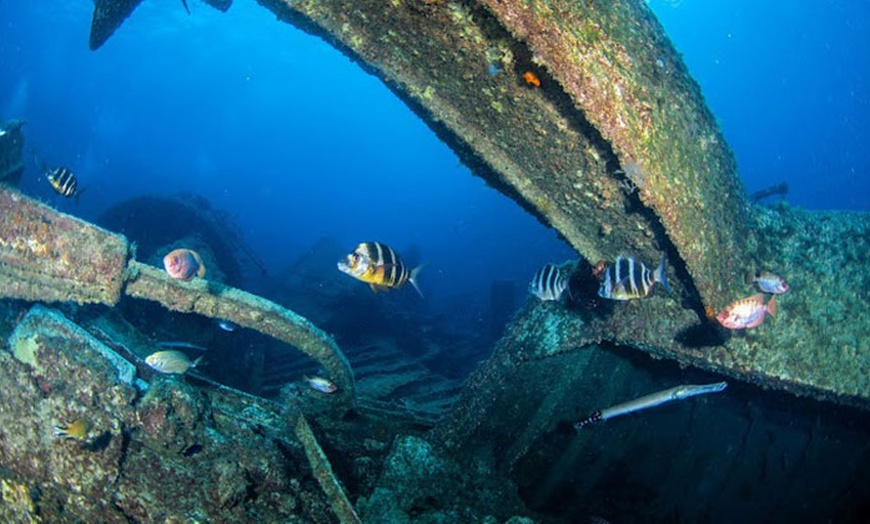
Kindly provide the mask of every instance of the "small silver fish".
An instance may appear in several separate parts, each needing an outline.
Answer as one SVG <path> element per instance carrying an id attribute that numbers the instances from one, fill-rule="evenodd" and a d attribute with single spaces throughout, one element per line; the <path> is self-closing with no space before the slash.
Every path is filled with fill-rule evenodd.
<path id="1" fill-rule="evenodd" d="M 762 271 L 757 273 L 749 272 L 746 276 L 746 282 L 750 284 L 754 283 L 762 292 L 773 294 L 784 294 L 790 290 L 790 287 L 782 277 L 766 271 Z"/>
<path id="2" fill-rule="evenodd" d="M 162 373 L 183 374 L 192 368 L 197 366 L 203 357 L 200 357 L 193 361 L 190 361 L 186 354 L 175 350 L 166 350 L 153 353 L 146 358 L 146 363 L 154 369 Z"/>
<path id="3" fill-rule="evenodd" d="M 233 332 L 239 327 L 232 322 L 228 320 L 223 319 L 219 319 L 217 322 L 218 327 L 223 330 L 229 332 Z"/>
<path id="4" fill-rule="evenodd" d="M 315 390 L 324 393 L 330 394 L 336 391 L 337 387 L 334 383 L 327 379 L 323 377 L 317 376 L 305 376 L 305 379 L 310 387 Z"/>

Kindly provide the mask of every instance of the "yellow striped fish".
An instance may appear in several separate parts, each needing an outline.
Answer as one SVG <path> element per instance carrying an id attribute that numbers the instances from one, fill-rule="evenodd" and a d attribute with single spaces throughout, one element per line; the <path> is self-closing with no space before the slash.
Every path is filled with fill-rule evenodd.
<path id="1" fill-rule="evenodd" d="M 422 266 L 409 270 L 394 250 L 387 245 L 377 242 L 363 242 L 351 253 L 338 263 L 338 269 L 344 273 L 369 284 L 373 291 L 387 291 L 391 288 L 400 288 L 407 282 L 411 283 L 420 295 L 423 296 L 416 282 L 416 278 Z"/>
<path id="2" fill-rule="evenodd" d="M 59 194 L 67 198 L 77 196 L 77 179 L 70 169 L 66 167 L 58 167 L 47 170 L 46 173 L 49 182 L 54 190 Z"/>

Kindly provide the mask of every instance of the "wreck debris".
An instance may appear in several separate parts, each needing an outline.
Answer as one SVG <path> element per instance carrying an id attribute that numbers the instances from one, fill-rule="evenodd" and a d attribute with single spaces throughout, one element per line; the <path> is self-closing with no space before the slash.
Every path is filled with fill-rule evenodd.
<path id="1" fill-rule="evenodd" d="M 95 4 L 89 38 L 89 46 L 91 50 L 97 50 L 105 43 L 140 4 L 143 0 L 94 0 Z M 227 11 L 232 4 L 232 0 L 201 0 L 205 3 L 222 12 Z M 184 9 L 190 14 L 186 0 L 182 0 Z"/>
<path id="2" fill-rule="evenodd" d="M 534 10 L 525 8 L 526 2 L 482 1 L 513 36 L 528 46 L 537 63 L 556 80 L 570 100 L 609 145 L 629 179 L 637 186 L 640 199 L 654 214 L 685 263 L 704 304 L 718 302 L 736 286 L 725 275 L 734 275 L 750 255 L 743 233 L 750 216 L 743 188 L 737 176 L 735 160 L 699 90 L 647 5 L 640 1 L 582 2 L 563 0 L 536 3 Z M 664 63 L 665 75 L 657 64 Z M 727 257 L 717 256 L 726 251 Z"/>
<path id="3" fill-rule="evenodd" d="M 113 305 L 120 299 L 124 278 L 124 267 L 129 253 L 126 239 L 76 218 L 56 211 L 7 187 L 1 187 L 0 192 L 0 275 L 3 296 L 34 301 L 40 300 Z"/>
<path id="4" fill-rule="evenodd" d="M 196 313 L 212 318 L 228 320 L 239 326 L 250 328 L 283 341 L 294 346 L 318 361 L 325 371 L 338 387 L 338 391 L 330 397 L 340 399 L 340 403 L 352 404 L 355 393 L 353 375 L 349 363 L 332 338 L 301 316 L 274 303 L 244 291 L 201 279 L 188 282 L 173 279 L 162 270 L 131 260 L 129 266 L 131 277 L 125 288 L 126 295 L 156 301 L 168 309 L 175 311 Z"/>
<path id="5" fill-rule="evenodd" d="M 94 302 L 113 305 L 118 302 L 123 287 L 126 295 L 155 301 L 172 310 L 197 313 L 212 318 L 229 320 L 238 325 L 250 328 L 293 345 L 319 362 L 340 389 L 334 397 L 344 404 L 352 404 L 354 397 L 353 375 L 347 360 L 331 337 L 300 316 L 267 300 L 231 287 L 199 279 L 191 282 L 176 281 L 158 269 L 133 260 L 127 261 L 128 247 L 126 239 L 52 209 L 9 188 L 0 188 L 0 271 L 0 297 L 47 301 Z"/>
<path id="6" fill-rule="evenodd" d="M 334 473 L 328 459 L 319 445 L 315 436 L 304 416 L 300 413 L 297 417 L 295 427 L 295 434 L 303 446 L 314 475 L 326 495 L 332 509 L 340 523 L 344 524 L 361 522 Z"/>
<path id="7" fill-rule="evenodd" d="M 118 381 L 131 386 L 136 375 L 136 367 L 99 341 L 94 338 L 82 328 L 71 322 L 58 312 L 37 304 L 22 318 L 9 340 L 10 348 L 14 357 L 20 361 L 33 367 L 36 373 L 41 373 L 45 371 L 40 364 L 40 358 L 37 352 L 41 343 L 36 339 L 37 335 L 60 337 L 80 347 L 85 345 L 91 351 L 102 357 L 103 361 L 115 368 Z"/>
<path id="8" fill-rule="evenodd" d="M 5 393 L 0 415 L 0 456 L 4 457 L 0 474 L 0 520 L 7 522 L 98 522 L 199 521 L 322 522 L 328 520 L 327 502 L 304 471 L 305 457 L 278 409 L 268 402 L 224 388 L 204 389 L 156 374 L 150 384 L 131 380 L 127 371 L 119 375 L 118 364 L 125 361 L 58 312 L 36 304 L 15 329 L 8 348 L 25 356 L 23 363 L 4 350 L 0 351 L 0 387 Z M 56 421 L 86 419 L 92 429 L 86 442 L 71 442 L 51 437 Z"/>

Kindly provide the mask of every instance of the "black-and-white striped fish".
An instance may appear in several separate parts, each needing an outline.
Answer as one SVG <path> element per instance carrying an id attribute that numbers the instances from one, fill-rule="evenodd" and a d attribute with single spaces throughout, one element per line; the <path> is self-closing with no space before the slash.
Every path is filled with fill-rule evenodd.
<path id="1" fill-rule="evenodd" d="M 381 291 L 387 291 L 391 288 L 400 288 L 407 282 L 411 283 L 420 295 L 423 296 L 416 282 L 416 278 L 422 266 L 409 270 L 394 250 L 387 245 L 377 242 L 363 242 L 351 253 L 338 263 L 339 270 L 359 280 L 368 283 L 374 292 Z"/>
<path id="2" fill-rule="evenodd" d="M 654 285 L 657 282 L 669 293 L 670 289 L 665 271 L 666 258 L 664 256 L 659 265 L 654 271 L 645 266 L 641 261 L 633 257 L 618 256 L 614 263 L 606 268 L 598 294 L 602 298 L 617 300 L 628 300 L 649 297 L 653 291 Z"/>
<path id="3" fill-rule="evenodd" d="M 77 186 L 77 179 L 70 169 L 62 166 L 62 167 L 53 168 L 46 171 L 47 178 L 53 189 L 59 194 L 67 198 L 76 196 Z"/>
<path id="4" fill-rule="evenodd" d="M 568 271 L 560 267 L 553 264 L 546 264 L 537 271 L 529 285 L 529 292 L 537 297 L 542 301 L 556 301 L 562 299 L 564 292 L 568 289 L 570 275 Z"/>

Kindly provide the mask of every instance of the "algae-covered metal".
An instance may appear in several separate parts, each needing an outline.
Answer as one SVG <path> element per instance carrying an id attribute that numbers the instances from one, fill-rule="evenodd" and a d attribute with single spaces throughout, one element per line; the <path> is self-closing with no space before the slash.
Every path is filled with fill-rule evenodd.
<path id="1" fill-rule="evenodd" d="M 124 291 L 130 296 L 156 301 L 171 310 L 196 313 L 216 319 L 228 320 L 240 326 L 250 328 L 283 341 L 296 347 L 319 362 L 330 379 L 339 387 L 332 397 L 351 404 L 354 399 L 354 385 L 353 374 L 347 359 L 330 336 L 299 315 L 270 301 L 240 290 L 202 279 L 186 282 L 173 279 L 163 271 L 135 261 L 129 261 L 130 278 Z"/>
<path id="2" fill-rule="evenodd" d="M 589 261 L 612 260 L 622 253 L 657 261 L 663 252 L 675 250 L 688 272 L 678 272 L 678 291 L 687 295 L 698 311 L 703 303 L 719 307 L 734 288 L 734 283 L 751 257 L 742 236 L 748 223 L 747 208 L 732 156 L 697 87 L 647 7 L 640 1 L 426 1 L 292 2 L 265 0 L 261 1 L 281 17 L 321 35 L 375 72 L 444 139 L 476 173 L 554 228 Z"/>
<path id="3" fill-rule="evenodd" d="M 646 4 L 637 0 L 523 0 L 512 2 L 482 0 L 512 34 L 529 47 L 536 64 L 546 70 L 614 152 L 623 171 L 643 203 L 654 212 L 686 266 L 705 304 L 721 306 L 751 258 L 744 237 L 751 215 L 738 177 L 734 158 L 696 84 Z"/>
<path id="4" fill-rule="evenodd" d="M 330 522 L 329 501 L 313 480 L 321 464 L 309 464 L 286 416 L 296 421 L 295 410 L 225 388 L 200 388 L 169 376 L 155 375 L 146 387 L 140 380 L 130 384 L 132 366 L 59 312 L 36 305 L 16 327 L 7 350 L 0 348 L 0 388 L 5 394 L 0 410 L 2 470 L 0 474 L 0 519 L 4 522 L 247 522 L 255 515 L 258 522 Z M 85 420 L 95 436 L 85 441 L 69 441 L 52 437 L 54 426 L 74 420 Z"/>
<path id="5" fill-rule="evenodd" d="M 349 363 L 331 337 L 297 314 L 260 297 L 230 287 L 200 279 L 190 282 L 182 282 L 171 278 L 163 271 L 128 259 L 128 245 L 125 237 L 108 232 L 91 224 L 54 210 L 9 188 L 0 189 L 0 297 L 37 301 L 63 301 L 112 305 L 119 301 L 122 290 L 129 296 L 156 301 L 172 310 L 198 313 L 212 318 L 228 320 L 291 344 L 319 362 L 340 389 L 334 396 L 339 402 L 352 404 L 354 399 L 354 380 Z"/>
<path id="6" fill-rule="evenodd" d="M 81 303 L 102 303 L 112 306 L 118 302 L 124 281 L 128 247 L 126 239 L 79 219 L 59 212 L 8 187 L 0 187 L 0 284 L 0 296 L 35 301 L 65 301 Z"/>
<path id="7" fill-rule="evenodd" d="M 806 264 L 785 263 L 797 254 L 780 250 L 785 232 L 762 227 L 764 216 L 753 216 L 736 173 L 734 158 L 687 69 L 644 2 L 638 0 L 596 1 L 553 0 L 457 1 L 298 1 L 260 0 L 283 19 L 319 35 L 373 71 L 440 135 L 476 173 L 554 228 L 590 262 L 630 253 L 651 262 L 669 253 L 675 294 L 615 310 L 611 317 L 571 328 L 582 330 L 575 338 L 590 341 L 603 339 L 768 386 L 865 407 L 870 391 L 862 344 L 866 346 L 864 315 L 836 315 L 836 325 L 826 319 L 807 324 L 829 310 L 840 311 L 840 298 L 868 286 L 845 283 L 864 280 L 855 264 L 820 275 L 818 269 L 843 255 L 834 242 L 817 247 L 801 241 L 802 253 L 815 252 Z M 807 284 L 782 299 L 783 319 L 745 337 L 709 336 L 703 314 L 752 293 L 743 283 L 744 272 L 755 267 L 780 273 L 790 281 Z M 857 236 L 849 251 L 865 251 L 866 217 L 829 225 Z M 550 340 L 554 330 L 528 324 L 528 337 Z M 794 214 L 801 229 L 814 219 Z M 791 316 L 795 305 L 806 315 Z M 823 338 L 840 341 L 835 349 Z"/>

